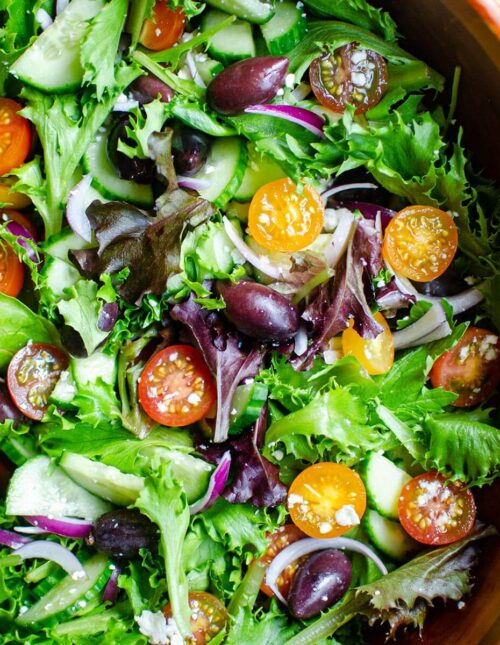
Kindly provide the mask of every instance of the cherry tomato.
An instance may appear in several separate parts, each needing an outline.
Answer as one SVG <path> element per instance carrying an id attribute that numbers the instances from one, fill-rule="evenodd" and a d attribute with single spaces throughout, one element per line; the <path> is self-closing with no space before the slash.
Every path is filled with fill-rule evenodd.
<path id="1" fill-rule="evenodd" d="M 9 364 L 7 375 L 7 383 L 10 394 L 14 402 L 24 415 L 32 419 L 40 421 L 44 416 L 48 406 L 48 397 L 54 388 L 61 373 L 68 365 L 68 358 L 62 350 L 55 346 L 42 343 L 30 343 L 16 353 Z"/>
<path id="2" fill-rule="evenodd" d="M 265 553 L 261 556 L 260 561 L 268 567 L 276 555 L 291 544 L 305 537 L 305 535 L 298 527 L 293 524 L 287 524 L 280 527 L 273 533 L 269 537 L 271 541 Z M 302 560 L 302 558 L 287 567 L 280 575 L 277 581 L 277 585 L 283 597 L 287 599 L 293 578 Z M 259 589 L 271 598 L 274 594 L 264 581 Z"/>
<path id="3" fill-rule="evenodd" d="M 24 280 L 24 269 L 22 264 L 13 250 L 6 242 L 0 240 L 0 293 L 13 297 L 18 295 L 22 288 Z"/>
<path id="4" fill-rule="evenodd" d="M 4 177 L 0 183 L 0 204 L 5 204 L 10 207 L 15 208 L 24 208 L 30 205 L 31 201 L 27 196 L 22 193 L 16 192 L 11 192 L 11 187 L 16 183 L 17 179 L 10 177 Z"/>
<path id="5" fill-rule="evenodd" d="M 381 313 L 378 312 L 374 314 L 375 320 L 384 327 L 384 331 L 373 339 L 364 339 L 353 328 L 353 320 L 350 321 L 350 327 L 345 330 L 342 335 L 342 347 L 344 354 L 354 355 L 370 375 L 384 374 L 389 371 L 394 361 L 394 349 L 393 338 L 389 326 Z"/>
<path id="6" fill-rule="evenodd" d="M 204 645 L 212 640 L 218 634 L 227 627 L 229 620 L 228 612 L 220 600 L 211 594 L 206 592 L 191 592 L 189 595 L 189 604 L 192 611 L 190 622 L 193 636 L 185 641 L 193 645 Z M 167 619 L 172 617 L 172 611 L 170 603 L 164 608 L 164 614 Z"/>
<path id="7" fill-rule="evenodd" d="M 167 0 L 157 0 L 153 8 L 151 19 L 145 19 L 140 36 L 140 43 L 148 49 L 158 51 L 168 49 L 178 42 L 183 33 L 185 25 L 186 17 L 181 8 L 171 9 L 168 6 Z"/>
<path id="8" fill-rule="evenodd" d="M 458 231 L 452 217 L 447 213 L 436 208 L 428 206 L 409 206 L 397 213 L 390 221 L 385 232 L 383 247 L 383 256 L 395 271 L 417 282 L 427 282 L 439 277 L 450 265 L 455 255 L 458 244 Z"/>
<path id="9" fill-rule="evenodd" d="M 327 53 L 312 62 L 309 69 L 309 76 L 312 90 L 319 103 L 336 112 L 343 113 L 347 104 L 355 106 L 355 114 L 362 114 L 378 103 L 386 90 L 387 82 L 387 67 L 384 59 L 376 52 L 359 47 L 355 42 L 337 49 L 331 53 Z"/>
<path id="10" fill-rule="evenodd" d="M 474 327 L 469 327 L 457 345 L 440 356 L 435 362 L 430 373 L 431 384 L 435 387 L 441 387 L 448 391 L 454 392 L 460 396 L 452 404 L 457 407 L 467 407 L 477 405 L 489 397 L 496 388 L 500 380 L 500 340 L 498 336 L 485 329 Z"/>
<path id="11" fill-rule="evenodd" d="M 210 410 L 216 399 L 216 390 L 213 378 L 199 351 L 194 347 L 186 345 L 174 345 L 161 350 L 151 358 L 145 366 L 140 379 L 138 390 L 139 400 L 146 413 L 157 422 L 169 426 L 185 426 L 200 420 Z"/>
<path id="12" fill-rule="evenodd" d="M 366 508 L 366 491 L 360 476 L 351 469 L 344 465 L 335 463 L 323 462 L 311 466 L 302 471 L 291 484 L 288 495 L 288 509 L 294 524 L 309 536 L 317 538 L 328 538 L 342 535 L 359 523 Z"/>
<path id="13" fill-rule="evenodd" d="M 24 228 L 36 239 L 37 237 L 37 232 L 35 227 L 28 217 L 17 211 L 12 209 L 4 209 L 0 211 L 0 224 L 3 224 L 9 221 L 15 222 Z"/>
<path id="14" fill-rule="evenodd" d="M 404 486 L 399 499 L 398 510 L 400 521 L 405 531 L 418 542 L 430 545 L 445 545 L 459 540 L 469 534 L 474 525 L 476 510 L 475 502 L 472 492 L 455 484 L 448 483 L 444 477 L 434 472 L 429 472 L 415 477 Z"/>
<path id="15" fill-rule="evenodd" d="M 18 114 L 22 106 L 9 98 L 0 98 L 0 175 L 3 175 L 22 164 L 26 158 L 31 148 L 32 136 L 30 122 L 26 119 Z"/>
<path id="16" fill-rule="evenodd" d="M 290 178 L 282 178 L 264 185 L 255 194 L 249 207 L 248 222 L 250 233 L 257 243 L 268 250 L 290 252 L 301 250 L 314 242 L 321 232 L 323 225 L 325 209 L 322 199 L 317 190 L 308 185 L 304 185 L 302 193 L 298 192 L 297 187 Z"/>

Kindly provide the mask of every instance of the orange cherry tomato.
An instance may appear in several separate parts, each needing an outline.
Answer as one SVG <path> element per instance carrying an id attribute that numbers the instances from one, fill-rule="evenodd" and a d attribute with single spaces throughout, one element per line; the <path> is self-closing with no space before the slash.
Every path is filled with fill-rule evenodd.
<path id="1" fill-rule="evenodd" d="M 435 362 L 430 373 L 430 378 L 432 385 L 460 395 L 452 404 L 457 407 L 468 407 L 477 405 L 487 399 L 496 388 L 500 380 L 500 340 L 498 336 L 488 330 L 475 327 L 469 327 L 457 345 L 440 356 Z"/>
<path id="2" fill-rule="evenodd" d="M 298 527 L 293 524 L 287 524 L 280 527 L 273 533 L 269 537 L 271 541 L 265 553 L 261 556 L 260 561 L 268 567 L 274 559 L 280 552 L 291 544 L 305 537 L 305 535 Z M 276 583 L 283 597 L 287 600 L 293 578 L 302 560 L 298 560 L 287 567 L 280 575 Z M 264 580 L 260 588 L 262 592 L 271 597 L 275 594 L 267 585 Z"/>
<path id="3" fill-rule="evenodd" d="M 186 16 L 181 8 L 171 9 L 168 6 L 167 0 L 158 0 L 153 8 L 151 19 L 145 19 L 140 36 L 140 43 L 148 49 L 155 51 L 165 50 L 171 47 L 178 42 L 184 31 Z"/>
<path id="4" fill-rule="evenodd" d="M 323 227 L 325 208 L 321 197 L 317 190 L 311 186 L 304 184 L 302 193 L 298 193 L 297 186 L 290 178 L 282 178 L 269 183 L 261 187 L 255 194 L 249 207 L 248 222 L 250 233 L 257 243 L 266 249 L 273 251 L 293 252 L 303 249 L 313 243 L 319 235 Z"/>
<path id="5" fill-rule="evenodd" d="M 4 209 L 0 211 L 0 224 L 3 224 L 9 221 L 16 222 L 24 228 L 36 239 L 37 237 L 37 231 L 34 225 L 27 216 L 15 210 L 11 209 Z"/>
<path id="6" fill-rule="evenodd" d="M 327 538 L 340 536 L 358 524 L 366 508 L 366 491 L 360 476 L 353 470 L 342 464 L 323 462 L 311 466 L 302 471 L 291 484 L 288 495 L 288 510 L 295 525 L 308 535 L 315 538 Z"/>
<path id="7" fill-rule="evenodd" d="M 11 396 L 15 404 L 23 414 L 32 419 L 39 421 L 43 418 L 48 407 L 48 398 L 55 386 L 62 371 L 68 368 L 68 359 L 65 353 L 56 346 L 43 343 L 30 343 L 20 350 L 14 355 L 8 367 L 7 376 L 7 385 Z"/>
<path id="8" fill-rule="evenodd" d="M 397 213 L 388 224 L 385 233 L 383 247 L 383 256 L 395 271 L 412 280 L 419 282 L 431 281 L 444 273 L 451 263 L 455 255 L 458 244 L 458 231 L 452 217 L 447 213 L 436 208 L 428 206 L 409 206 Z"/>
<path id="9" fill-rule="evenodd" d="M 474 525 L 476 510 L 475 502 L 472 492 L 455 484 L 448 483 L 444 477 L 434 472 L 429 472 L 418 476 L 409 481 L 403 488 L 399 501 L 398 508 L 399 519 L 405 531 L 418 542 L 432 546 L 445 545 L 460 540 L 470 533 Z"/>
<path id="10" fill-rule="evenodd" d="M 160 424 L 179 427 L 189 425 L 203 418 L 216 401 L 216 389 L 214 380 L 200 352 L 194 347 L 187 345 L 174 345 L 161 350 L 150 359 L 145 366 L 141 375 L 138 388 L 139 401 L 147 414 Z"/>
<path id="11" fill-rule="evenodd" d="M 31 204 L 31 200 L 25 194 L 18 192 L 12 192 L 11 187 L 15 184 L 17 180 L 11 177 L 4 177 L 0 183 L 0 204 L 4 204 L 12 208 L 25 208 Z"/>
<path id="12" fill-rule="evenodd" d="M 0 293 L 14 297 L 18 295 L 22 288 L 24 281 L 24 269 L 22 264 L 13 250 L 6 242 L 0 240 Z"/>
<path id="13" fill-rule="evenodd" d="M 370 375 L 385 374 L 392 367 L 394 360 L 394 346 L 392 334 L 388 324 L 381 313 L 377 311 L 374 315 L 375 319 L 385 330 L 373 339 L 364 339 L 353 328 L 353 320 L 350 321 L 350 327 L 345 330 L 342 335 L 342 347 L 344 354 L 353 355 L 361 364 Z"/>
<path id="14" fill-rule="evenodd" d="M 32 134 L 30 122 L 26 119 L 17 113 L 23 108 L 19 103 L 7 98 L 0 98 L 0 175 L 3 175 L 22 164 L 30 151 L 32 139 Z"/>
<path id="15" fill-rule="evenodd" d="M 229 625 L 229 616 L 227 610 L 219 599 L 211 594 L 206 592 L 191 592 L 189 595 L 189 604 L 192 612 L 190 621 L 192 632 L 192 638 L 189 638 L 185 641 L 191 645 L 204 645 L 208 643 Z M 172 618 L 172 611 L 170 602 L 165 608 L 163 613 L 167 619 Z"/>

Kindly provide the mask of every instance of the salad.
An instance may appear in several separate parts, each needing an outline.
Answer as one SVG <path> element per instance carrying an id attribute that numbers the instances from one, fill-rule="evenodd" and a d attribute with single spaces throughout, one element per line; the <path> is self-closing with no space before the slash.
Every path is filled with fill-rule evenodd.
<path id="1" fill-rule="evenodd" d="M 438 600 L 462 604 L 471 590 L 480 541 L 495 532 L 477 516 L 475 492 L 499 476 L 500 434 L 493 402 L 500 375 L 499 232 L 499 189 L 469 164 L 454 115 L 461 71 L 446 82 L 451 100 L 443 98 L 445 78 L 403 49 L 392 17 L 362 0 L 96 0 L 0 0 L 4 20 L 0 33 L 0 447 L 0 642 L 39 645 L 146 644 L 313 645 L 368 642 L 372 624 L 381 622 L 392 637 L 405 628 L 422 629 L 428 610 Z"/>

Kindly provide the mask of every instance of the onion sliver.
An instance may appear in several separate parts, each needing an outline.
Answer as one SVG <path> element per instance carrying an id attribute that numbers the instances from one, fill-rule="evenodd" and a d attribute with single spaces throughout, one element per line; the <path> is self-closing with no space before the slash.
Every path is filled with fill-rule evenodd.
<path id="1" fill-rule="evenodd" d="M 301 324 L 297 332 L 294 337 L 294 351 L 297 356 L 301 356 L 307 351 L 308 343 L 308 338 L 306 329 L 305 325 Z"/>
<path id="2" fill-rule="evenodd" d="M 45 535 L 49 532 L 37 526 L 15 526 L 14 529 L 17 533 L 20 533 L 30 535 L 39 535 L 43 534 Z"/>
<path id="3" fill-rule="evenodd" d="M 343 212 L 339 212 L 339 222 L 333 234 L 331 242 L 325 251 L 325 255 L 327 264 L 330 268 L 334 268 L 338 263 L 346 251 L 353 234 L 356 227 L 355 217 L 351 213 Z"/>
<path id="4" fill-rule="evenodd" d="M 18 244 L 24 248 L 25 248 L 28 256 L 33 262 L 37 262 L 39 258 L 32 245 L 36 245 L 36 240 L 30 232 L 23 226 L 17 222 L 10 220 L 6 224 L 6 228 L 12 235 L 16 236 Z"/>
<path id="5" fill-rule="evenodd" d="M 301 107 L 285 105 L 264 104 L 262 105 L 253 105 L 246 108 L 245 112 L 251 114 L 263 114 L 274 117 L 280 118 L 299 125 L 321 138 L 324 138 L 323 128 L 325 123 L 323 118 L 310 110 Z"/>
<path id="6" fill-rule="evenodd" d="M 480 290 L 484 285 L 482 284 L 477 287 L 473 287 L 453 296 L 449 296 L 444 298 L 452 308 L 455 316 L 462 313 L 473 307 L 483 300 L 484 296 Z M 398 274 L 395 274 L 395 280 L 398 287 L 402 292 L 415 296 L 419 300 L 424 300 L 431 303 L 440 304 L 443 298 L 439 297 L 429 296 L 418 292 L 408 279 Z"/>
<path id="7" fill-rule="evenodd" d="M 18 534 L 11 531 L 0 529 L 0 544 L 8 547 L 13 549 L 17 549 L 23 546 L 32 542 L 32 539 Z"/>
<path id="8" fill-rule="evenodd" d="M 59 15 L 67 6 L 69 4 L 69 0 L 57 0 L 56 5 L 56 14 Z"/>
<path id="9" fill-rule="evenodd" d="M 209 185 L 209 179 L 198 179 L 193 177 L 179 176 L 177 177 L 178 185 L 181 187 L 197 191 L 205 190 Z"/>
<path id="10" fill-rule="evenodd" d="M 25 519 L 35 527 L 39 527 L 46 532 L 56 534 L 63 537 L 78 538 L 84 538 L 88 536 L 92 529 L 92 523 L 86 520 L 82 520 L 64 517 L 58 518 L 51 518 L 43 516 L 26 516 Z"/>
<path id="11" fill-rule="evenodd" d="M 398 349 L 405 349 L 432 342 L 443 339 L 451 334 L 452 330 L 448 322 L 446 321 L 437 327 L 429 333 L 415 340 L 406 343 L 398 347 Z"/>
<path id="12" fill-rule="evenodd" d="M 204 89 L 207 87 L 205 83 L 199 73 L 192 53 L 191 51 L 188 51 L 186 55 L 186 63 L 190 74 L 195 84 Z"/>
<path id="13" fill-rule="evenodd" d="M 45 540 L 36 540 L 25 545 L 15 550 L 15 555 L 19 555 L 23 559 L 40 558 L 52 561 L 58 564 L 70 575 L 76 580 L 87 577 L 86 573 L 80 562 L 70 550 L 58 543 Z"/>
<path id="14" fill-rule="evenodd" d="M 92 241 L 92 231 L 91 226 L 85 211 L 88 205 L 88 193 L 91 186 L 92 176 L 87 173 L 81 180 L 70 192 L 67 203 L 66 217 L 70 226 L 75 233 L 84 240 L 88 242 Z"/>
<path id="15" fill-rule="evenodd" d="M 372 183 L 368 183 L 359 183 L 345 184 L 338 186 L 333 187 L 327 190 L 321 194 L 322 199 L 326 202 L 327 199 L 335 194 L 349 190 L 362 189 L 376 189 L 379 187 Z"/>
<path id="16" fill-rule="evenodd" d="M 51 17 L 45 9 L 39 8 L 35 15 L 35 19 L 40 25 L 43 31 L 52 25 L 53 21 Z"/>
<path id="17" fill-rule="evenodd" d="M 115 568 L 113 568 L 111 575 L 105 587 L 102 598 L 102 602 L 108 602 L 114 605 L 116 602 L 118 594 L 118 578 L 121 572 L 121 568 L 115 565 L 110 565 Z"/>
<path id="18" fill-rule="evenodd" d="M 381 559 L 371 549 L 361 542 L 351 538 L 339 537 L 337 538 L 306 538 L 293 543 L 281 551 L 272 561 L 267 571 L 265 580 L 268 587 L 270 587 L 278 599 L 287 605 L 286 601 L 280 592 L 276 583 L 280 575 L 289 565 L 305 555 L 318 551 L 329 549 L 346 549 L 360 553 L 371 559 L 384 575 L 388 573 L 387 569 Z"/>
<path id="19" fill-rule="evenodd" d="M 397 350 L 412 346 L 413 342 L 418 344 L 419 339 L 428 335 L 441 325 L 446 322 L 446 315 L 441 304 L 433 304 L 431 308 L 420 318 L 417 321 L 401 330 L 393 332 L 393 336 L 394 348 Z"/>
<path id="20" fill-rule="evenodd" d="M 217 467 L 211 475 L 207 490 L 203 497 L 192 504 L 189 507 L 191 515 L 202 512 L 210 507 L 218 498 L 221 494 L 227 482 L 231 463 L 231 455 L 229 451 L 226 451 L 223 455 Z"/>

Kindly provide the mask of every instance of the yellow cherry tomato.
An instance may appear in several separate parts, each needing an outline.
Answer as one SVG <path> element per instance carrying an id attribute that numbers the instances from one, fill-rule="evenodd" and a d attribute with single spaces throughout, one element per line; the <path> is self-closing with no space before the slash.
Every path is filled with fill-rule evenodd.
<path id="1" fill-rule="evenodd" d="M 353 328 L 353 323 L 351 319 L 350 323 L 350 327 L 345 330 L 342 335 L 342 347 L 344 354 L 354 356 L 366 370 L 370 375 L 385 374 L 392 367 L 394 360 L 394 345 L 391 331 L 385 319 L 378 311 L 374 316 L 375 319 L 385 330 L 373 339 L 363 339 Z"/>

